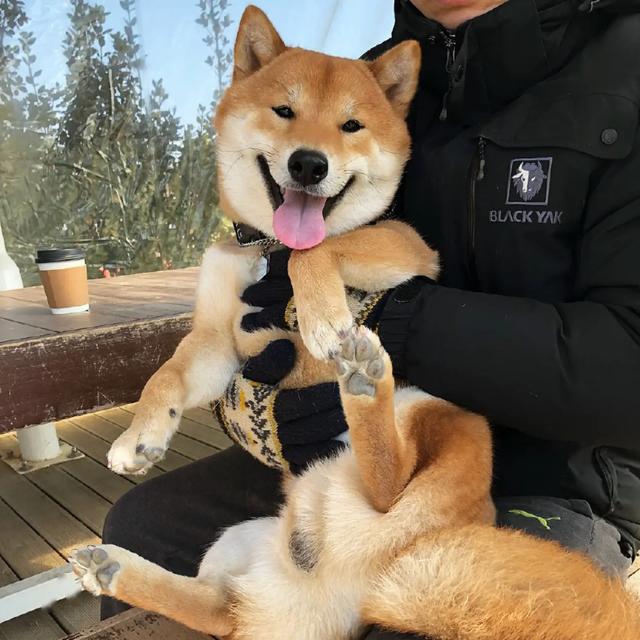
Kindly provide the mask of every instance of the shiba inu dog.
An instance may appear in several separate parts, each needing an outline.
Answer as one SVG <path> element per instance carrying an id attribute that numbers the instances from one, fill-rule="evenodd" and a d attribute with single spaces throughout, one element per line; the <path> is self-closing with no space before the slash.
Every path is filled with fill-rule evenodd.
<path id="1" fill-rule="evenodd" d="M 204 258 L 192 332 L 145 387 L 133 425 L 114 444 L 109 456 L 110 467 L 120 473 L 141 473 L 162 456 L 185 408 L 220 397 L 245 358 L 261 351 L 270 340 L 285 336 L 295 341 L 299 362 L 283 384 L 295 387 L 338 379 L 352 447 L 330 460 L 315 463 L 302 476 L 285 478 L 286 500 L 279 517 L 256 519 L 227 529 L 208 551 L 195 578 L 176 575 L 123 549 L 109 545 L 79 549 L 70 560 L 85 589 L 163 614 L 202 632 L 238 640 L 343 640 L 359 637 L 368 623 L 446 640 L 566 640 L 580 638 L 627 640 L 640 638 L 640 621 L 633 601 L 620 582 L 606 577 L 587 558 L 517 532 L 496 529 L 490 491 L 492 467 L 491 436 L 486 420 L 412 387 L 396 388 L 391 363 L 374 332 L 355 326 L 344 285 L 372 292 L 392 288 L 416 275 L 437 276 L 437 256 L 410 227 L 395 221 L 372 222 L 385 211 L 396 189 L 409 152 L 409 139 L 404 120 L 417 84 L 421 50 L 416 42 L 402 42 L 373 62 L 345 60 L 285 46 L 264 13 L 250 6 L 244 13 L 237 36 L 233 80 L 216 115 L 220 192 L 225 213 L 294 249 L 289 264 L 300 333 L 274 329 L 245 334 L 239 320 L 248 311 L 239 294 L 260 275 L 261 250 L 228 245 L 212 247 Z"/>

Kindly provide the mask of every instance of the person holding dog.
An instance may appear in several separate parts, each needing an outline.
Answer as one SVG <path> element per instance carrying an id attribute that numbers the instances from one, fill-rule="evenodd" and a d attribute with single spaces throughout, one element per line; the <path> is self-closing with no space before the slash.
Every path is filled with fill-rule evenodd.
<path id="1" fill-rule="evenodd" d="M 495 451 L 494 495 L 500 526 L 514 527 L 582 551 L 611 574 L 626 575 L 640 543 L 640 441 L 637 424 L 640 409 L 640 259 L 640 129 L 640 0 L 395 0 L 396 21 L 391 38 L 365 55 L 370 60 L 404 39 L 418 39 L 424 55 L 420 83 L 408 120 L 413 142 L 412 158 L 390 215 L 410 222 L 441 255 L 442 274 L 438 282 L 418 278 L 384 295 L 364 322 L 376 329 L 398 375 L 430 393 L 488 417 L 493 427 Z M 236 384 L 264 385 L 274 409 L 266 424 L 280 444 L 278 455 L 257 461 L 238 446 L 147 482 L 125 495 L 113 508 L 104 527 L 104 541 L 125 547 L 173 571 L 193 576 L 203 551 L 221 529 L 248 518 L 276 513 L 280 502 L 280 469 L 299 472 L 314 460 L 340 449 L 348 439 L 335 384 L 283 392 L 276 385 L 294 365 L 295 351 L 287 340 L 272 343 L 261 355 L 248 361 Z M 284 323 L 291 292 L 286 269 L 288 253 L 272 253 L 268 274 L 244 293 L 244 301 L 262 310 L 244 317 L 246 331 Z M 412 637 L 372 628 L 367 640 Z M 105 598 L 102 616 L 114 615 L 123 606 Z M 247 415 L 240 428 L 250 431 L 257 416 Z M 219 416 L 225 422 L 225 402 L 220 403 Z"/>

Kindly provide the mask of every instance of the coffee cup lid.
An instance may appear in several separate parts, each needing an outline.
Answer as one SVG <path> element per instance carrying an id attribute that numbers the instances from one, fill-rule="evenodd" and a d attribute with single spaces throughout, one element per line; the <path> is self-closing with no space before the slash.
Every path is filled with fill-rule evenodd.
<path id="1" fill-rule="evenodd" d="M 83 249 L 76 247 L 70 247 L 68 248 L 58 248 L 38 249 L 35 262 L 38 264 L 84 259 L 85 255 Z"/>

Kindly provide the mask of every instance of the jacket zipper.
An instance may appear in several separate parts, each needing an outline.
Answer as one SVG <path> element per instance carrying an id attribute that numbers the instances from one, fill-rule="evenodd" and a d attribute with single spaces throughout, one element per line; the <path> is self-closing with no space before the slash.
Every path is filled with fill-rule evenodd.
<path id="1" fill-rule="evenodd" d="M 440 121 L 446 121 L 448 116 L 448 109 L 447 104 L 452 89 L 453 81 L 453 66 L 456 54 L 456 33 L 445 29 L 440 30 L 441 38 L 443 38 L 446 50 L 446 56 L 445 69 L 448 76 L 448 87 L 443 97 L 442 102 L 441 111 L 439 117 Z"/>
<path id="2" fill-rule="evenodd" d="M 476 187 L 477 183 L 483 180 L 485 175 L 485 164 L 486 166 L 485 151 L 486 141 L 484 137 L 480 136 L 477 142 L 477 150 L 473 159 L 470 179 L 469 194 L 468 217 L 468 261 L 470 274 L 475 278 L 475 258 L 476 224 Z"/>

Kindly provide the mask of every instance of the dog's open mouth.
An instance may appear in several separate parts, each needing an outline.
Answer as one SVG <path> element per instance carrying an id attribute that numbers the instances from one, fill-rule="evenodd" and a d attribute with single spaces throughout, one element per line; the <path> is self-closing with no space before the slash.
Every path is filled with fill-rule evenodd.
<path id="1" fill-rule="evenodd" d="M 355 177 L 351 176 L 341 191 L 334 196 L 327 198 L 311 195 L 304 191 L 286 188 L 282 190 L 271 174 L 267 161 L 264 156 L 258 155 L 257 162 L 274 209 L 273 228 L 276 238 L 289 248 L 301 250 L 315 246 L 324 240 L 326 234 L 325 220 L 353 182 Z"/>

